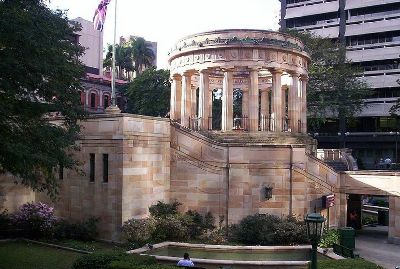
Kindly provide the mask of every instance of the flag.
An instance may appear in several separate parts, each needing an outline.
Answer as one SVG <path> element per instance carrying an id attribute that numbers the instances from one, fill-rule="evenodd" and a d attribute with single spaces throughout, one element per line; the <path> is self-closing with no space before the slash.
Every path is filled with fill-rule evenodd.
<path id="1" fill-rule="evenodd" d="M 94 28 L 95 30 L 102 31 L 104 26 L 105 20 L 106 19 L 107 7 L 111 0 L 101 0 L 96 10 L 93 18 Z"/>

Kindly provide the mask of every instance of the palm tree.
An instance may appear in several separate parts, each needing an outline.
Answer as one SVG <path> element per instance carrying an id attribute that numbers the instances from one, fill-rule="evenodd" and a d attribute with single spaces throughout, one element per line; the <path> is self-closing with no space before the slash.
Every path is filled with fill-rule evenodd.
<path id="1" fill-rule="evenodd" d="M 129 80 L 131 79 L 131 75 L 134 70 L 133 65 L 132 53 L 132 49 L 131 46 L 127 45 L 120 45 L 116 44 L 116 57 L 115 61 L 116 69 L 116 74 L 118 79 L 125 79 Z M 108 49 L 105 60 L 104 61 L 104 66 L 107 67 L 111 68 L 112 64 L 112 45 L 108 45 Z"/>
<path id="2" fill-rule="evenodd" d="M 135 38 L 131 38 L 131 40 L 132 56 L 134 63 L 134 69 L 137 73 L 137 76 L 141 74 L 145 68 L 152 66 L 154 64 L 152 64 L 155 58 L 155 55 L 152 49 L 150 44 L 143 38 L 139 37 Z"/>

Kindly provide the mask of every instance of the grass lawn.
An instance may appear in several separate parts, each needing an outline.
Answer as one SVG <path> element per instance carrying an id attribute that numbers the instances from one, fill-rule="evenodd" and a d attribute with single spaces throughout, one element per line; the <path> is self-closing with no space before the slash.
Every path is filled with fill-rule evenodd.
<path id="1" fill-rule="evenodd" d="M 322 260 L 318 261 L 318 269 L 385 269 L 375 264 L 360 258 L 356 258 L 358 259 L 335 260 Z"/>
<path id="2" fill-rule="evenodd" d="M 131 247 L 127 245 L 118 245 L 110 243 L 97 241 L 82 241 L 70 239 L 66 239 L 62 240 L 56 240 L 46 241 L 49 243 L 59 245 L 76 249 L 81 250 L 92 252 L 107 250 L 127 251 L 128 250 L 134 249 L 134 247 Z"/>
<path id="3" fill-rule="evenodd" d="M 14 242 L 0 242 L 0 269 L 70 269 L 75 260 L 83 254 L 46 247 L 21 241 Z"/>

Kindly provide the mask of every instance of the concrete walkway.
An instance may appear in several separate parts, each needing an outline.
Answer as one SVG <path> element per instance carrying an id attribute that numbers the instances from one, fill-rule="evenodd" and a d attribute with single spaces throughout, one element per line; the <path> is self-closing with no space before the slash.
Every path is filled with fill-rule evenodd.
<path id="1" fill-rule="evenodd" d="M 388 228 L 384 226 L 378 226 L 376 227 L 365 227 L 361 230 L 357 231 L 356 242 L 356 253 L 360 254 L 360 257 L 375 263 L 387 269 L 393 269 L 397 266 L 400 266 L 400 245 L 389 244 L 387 241 L 387 232 Z"/>

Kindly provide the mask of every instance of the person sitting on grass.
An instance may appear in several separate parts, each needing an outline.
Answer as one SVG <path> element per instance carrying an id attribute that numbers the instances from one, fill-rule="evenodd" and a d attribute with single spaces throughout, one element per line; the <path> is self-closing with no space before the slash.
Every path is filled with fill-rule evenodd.
<path id="1" fill-rule="evenodd" d="M 188 253 L 184 253 L 184 258 L 178 261 L 177 266 L 188 267 L 194 267 L 194 263 L 191 261 Z"/>

